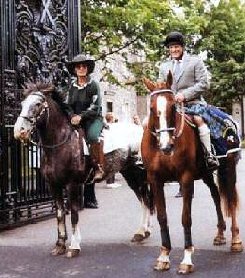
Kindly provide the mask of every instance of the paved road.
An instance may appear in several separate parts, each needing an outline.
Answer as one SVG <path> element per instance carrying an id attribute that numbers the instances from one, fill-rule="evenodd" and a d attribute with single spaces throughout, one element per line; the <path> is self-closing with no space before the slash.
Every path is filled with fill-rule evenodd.
<path id="1" fill-rule="evenodd" d="M 80 212 L 80 225 L 82 233 L 82 250 L 80 256 L 71 260 L 62 257 L 52 257 L 49 253 L 56 240 L 56 220 L 52 219 L 12 230 L 0 233 L 0 278 L 23 278 L 70 277 L 91 278 L 96 277 L 100 278 L 149 277 L 177 277 L 176 271 L 183 254 L 183 235 L 181 223 L 181 215 L 182 199 L 173 198 L 178 189 L 178 184 L 170 184 L 166 186 L 167 209 L 168 209 L 170 231 L 173 249 L 171 253 L 171 270 L 166 273 L 155 272 L 152 267 L 159 253 L 160 237 L 158 224 L 155 216 L 153 222 L 153 231 L 151 237 L 143 244 L 138 245 L 130 242 L 131 238 L 138 226 L 140 219 L 140 207 L 133 192 L 128 188 L 119 173 L 116 181 L 123 183 L 122 187 L 115 189 L 106 189 L 104 183 L 98 184 L 96 190 L 100 208 L 96 210 L 87 209 Z M 227 246 L 213 247 L 212 241 L 216 231 L 216 219 L 214 207 L 207 187 L 201 182 L 195 182 L 195 195 L 193 201 L 193 239 L 195 246 L 195 254 L 193 260 L 195 267 L 195 272 L 190 276 L 203 278 L 222 277 L 234 277 L 239 278 L 245 277 L 245 253 L 232 255 L 229 251 L 230 239 L 230 221 L 227 221 Z M 245 241 L 245 158 L 239 162 L 238 171 L 238 189 L 240 196 L 240 210 L 239 217 L 241 237 L 244 243 Z M 68 217 L 67 222 L 70 222 Z"/>

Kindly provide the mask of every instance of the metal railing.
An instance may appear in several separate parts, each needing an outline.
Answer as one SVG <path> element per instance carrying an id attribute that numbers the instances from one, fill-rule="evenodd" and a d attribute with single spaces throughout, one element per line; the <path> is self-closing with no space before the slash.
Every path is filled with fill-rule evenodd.
<path id="1" fill-rule="evenodd" d="M 40 165 L 41 149 L 36 146 L 30 145 L 24 145 L 15 140 L 13 136 L 13 126 L 5 126 L 2 132 L 2 137 L 3 145 L 5 149 L 1 158 L 0 205 L 0 230 L 3 229 L 29 222 L 54 214 L 54 207 L 50 191 L 40 173 Z"/>

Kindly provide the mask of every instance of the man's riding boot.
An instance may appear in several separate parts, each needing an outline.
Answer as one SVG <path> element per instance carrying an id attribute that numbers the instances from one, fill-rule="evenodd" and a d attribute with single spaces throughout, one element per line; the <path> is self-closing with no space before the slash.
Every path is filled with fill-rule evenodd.
<path id="1" fill-rule="evenodd" d="M 94 143 L 91 143 L 90 148 L 90 152 L 91 158 L 95 169 L 94 180 L 92 181 L 96 182 L 100 182 L 103 179 L 104 175 L 104 169 L 103 171 L 104 163 L 104 159 L 103 146 L 103 142 L 98 142 Z"/>
<path id="2" fill-rule="evenodd" d="M 198 128 L 199 130 L 200 139 L 204 147 L 205 151 L 206 164 L 208 169 L 214 171 L 212 170 L 216 170 L 219 166 L 219 162 L 217 158 L 212 154 L 211 147 L 210 131 L 207 125 L 205 124 L 204 124 Z"/>

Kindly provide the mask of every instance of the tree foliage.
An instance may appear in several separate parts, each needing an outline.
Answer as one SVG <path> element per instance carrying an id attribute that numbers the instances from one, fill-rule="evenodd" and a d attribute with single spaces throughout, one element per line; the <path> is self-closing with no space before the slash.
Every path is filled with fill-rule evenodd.
<path id="1" fill-rule="evenodd" d="M 99 60 L 103 60 L 105 65 L 105 78 L 116 81 L 111 70 L 107 69 L 108 62 L 113 53 L 119 53 L 124 59 L 129 68 L 136 77 L 135 88 L 139 94 L 145 93 L 138 79 L 144 75 L 156 79 L 158 72 L 157 66 L 162 58 L 166 58 L 167 52 L 161 43 L 168 32 L 175 30 L 183 32 L 186 36 L 186 47 L 188 51 L 195 53 L 206 52 L 207 56 L 206 62 L 212 75 L 210 95 L 215 104 L 228 106 L 229 100 L 238 94 L 244 94 L 244 56 L 245 24 L 244 20 L 245 6 L 238 0 L 221 0 L 218 5 L 213 5 L 214 1 L 196 0 L 180 0 L 170 1 L 148 0 L 83 0 L 81 9 L 83 22 L 82 31 L 82 47 L 85 52 L 90 52 Z M 130 53 L 140 56 L 144 54 L 144 58 L 137 62 L 129 61 Z"/>
<path id="2" fill-rule="evenodd" d="M 209 15 L 209 23 L 202 31 L 202 35 L 203 39 L 201 43 L 201 49 L 207 51 L 207 63 L 212 74 L 212 79 L 210 92 L 213 100 L 217 105 L 226 107 L 229 111 L 231 108 L 231 100 L 235 98 L 239 95 L 245 95 L 245 90 L 244 86 L 245 80 L 245 51 L 244 53 L 245 45 L 245 6 L 240 1 L 236 0 L 224 1 L 225 0 L 219 2 L 217 7 L 213 6 Z"/>

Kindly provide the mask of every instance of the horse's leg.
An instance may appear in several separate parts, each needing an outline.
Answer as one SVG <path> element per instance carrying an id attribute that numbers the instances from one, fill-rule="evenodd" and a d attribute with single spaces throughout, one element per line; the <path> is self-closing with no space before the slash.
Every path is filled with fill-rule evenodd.
<path id="1" fill-rule="evenodd" d="M 131 242 L 141 242 L 145 239 L 149 237 L 151 233 L 151 229 L 152 223 L 151 214 L 149 208 L 142 202 L 141 201 L 142 213 L 140 225 L 140 228 L 137 230 L 132 239 Z"/>
<path id="2" fill-rule="evenodd" d="M 231 229 L 232 235 L 231 252 L 241 252 L 243 249 L 242 242 L 239 235 L 239 229 L 237 221 L 237 212 L 239 200 L 236 187 L 236 172 L 237 158 L 237 153 L 229 153 L 226 159 L 220 160 L 220 166 L 217 172 L 217 178 L 221 195 L 223 199 L 224 205 L 225 210 L 227 215 L 231 217 L 232 223 Z"/>
<path id="3" fill-rule="evenodd" d="M 58 240 L 57 240 L 55 248 L 51 251 L 51 254 L 55 256 L 64 254 L 66 251 L 66 247 L 65 243 L 67 239 L 67 233 L 65 221 L 65 217 L 66 213 L 64 207 L 63 194 L 62 190 L 62 186 L 57 186 L 56 188 L 56 192 L 53 191 L 53 195 L 55 200 L 56 212 L 57 223 L 58 229 Z"/>
<path id="4" fill-rule="evenodd" d="M 231 230 L 232 234 L 231 251 L 234 252 L 242 252 L 243 250 L 242 240 L 241 239 L 239 233 L 239 229 L 237 221 L 237 218 L 236 209 L 233 209 L 232 216 L 231 215 L 232 223 Z"/>
<path id="5" fill-rule="evenodd" d="M 190 181 L 186 179 L 186 182 L 180 181 L 183 195 L 183 199 L 182 220 L 182 225 L 184 229 L 184 234 L 185 246 L 184 257 L 181 263 L 180 264 L 178 271 L 179 274 L 186 274 L 190 273 L 194 271 L 194 266 L 192 262 L 192 255 L 194 252 L 194 247 L 192 242 L 191 227 L 192 226 L 191 211 L 192 198 L 194 187 L 194 180 L 190 180 Z M 186 177 L 184 176 L 184 178 L 188 178 Z"/>
<path id="6" fill-rule="evenodd" d="M 226 244 L 226 239 L 224 235 L 224 231 L 226 230 L 226 224 L 224 220 L 223 213 L 221 207 L 221 201 L 220 196 L 217 185 L 215 184 L 214 179 L 212 174 L 208 174 L 203 177 L 203 179 L 204 183 L 209 187 L 211 195 L 213 199 L 216 209 L 218 224 L 217 222 L 217 227 L 218 229 L 217 234 L 214 239 L 213 242 L 214 245 L 221 245 Z"/>
<path id="7" fill-rule="evenodd" d="M 154 270 L 160 271 L 164 271 L 169 270 L 170 266 L 170 261 L 169 256 L 171 249 L 171 244 L 168 225 L 166 208 L 165 193 L 164 195 L 163 183 L 155 182 L 152 186 L 155 206 L 156 204 L 157 216 L 158 222 L 160 226 L 161 236 L 162 245 L 159 257 L 157 259 L 156 263 L 154 267 Z"/>
<path id="8" fill-rule="evenodd" d="M 76 185 L 72 184 L 68 189 L 68 193 L 70 202 L 71 214 L 72 234 L 71 239 L 71 243 L 68 250 L 67 255 L 68 259 L 76 256 L 80 253 L 81 248 L 80 247 L 81 239 L 81 235 L 80 230 L 78 224 L 79 217 L 78 213 L 79 209 L 79 191 L 78 184 Z"/>
<path id="9" fill-rule="evenodd" d="M 153 198 L 152 193 L 146 181 L 147 179 L 146 171 L 136 166 L 129 163 L 128 165 L 126 164 L 120 172 L 123 176 L 127 182 L 128 186 L 133 190 L 138 199 L 141 203 L 142 210 L 142 214 L 140 224 L 140 226 L 136 232 L 130 242 L 141 242 L 145 239 L 149 237 L 151 233 L 152 220 L 153 202 Z"/>

